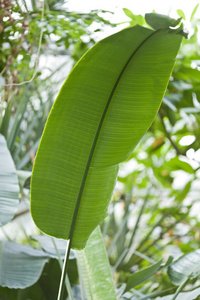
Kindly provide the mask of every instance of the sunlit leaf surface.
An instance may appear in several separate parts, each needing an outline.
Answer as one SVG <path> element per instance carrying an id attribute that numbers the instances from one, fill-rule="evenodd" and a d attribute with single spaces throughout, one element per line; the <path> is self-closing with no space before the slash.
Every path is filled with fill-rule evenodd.
<path id="1" fill-rule="evenodd" d="M 33 170 L 31 189 L 31 209 L 33 218 L 37 226 L 44 232 L 55 237 L 72 240 L 72 248 L 83 249 L 89 236 L 102 219 L 106 216 L 108 204 L 110 200 L 117 176 L 119 163 L 127 159 L 139 141 L 151 124 L 157 112 L 164 94 L 180 44 L 182 36 L 169 29 L 155 31 L 138 26 L 126 29 L 99 42 L 83 56 L 70 74 L 61 90 L 49 116 L 37 154 Z"/>

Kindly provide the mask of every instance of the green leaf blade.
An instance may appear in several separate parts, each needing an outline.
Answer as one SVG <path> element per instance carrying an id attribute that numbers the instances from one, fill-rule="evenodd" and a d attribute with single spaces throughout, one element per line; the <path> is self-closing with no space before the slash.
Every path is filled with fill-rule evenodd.
<path id="1" fill-rule="evenodd" d="M 157 273 L 161 266 L 162 262 L 162 260 L 161 260 L 156 263 L 146 268 L 135 273 L 130 276 L 127 283 L 126 290 L 124 291 L 128 291 L 132 288 L 133 288 L 138 285 L 147 280 L 156 273 Z"/>
<path id="2" fill-rule="evenodd" d="M 77 256 L 78 264 L 80 268 L 81 274 L 86 292 L 87 298 L 89 300 L 98 299 L 113 300 L 117 300 L 116 296 L 113 282 L 111 274 L 110 267 L 104 244 L 99 226 L 93 231 L 90 237 L 84 250 L 77 251 Z"/>
<path id="3" fill-rule="evenodd" d="M 194 278 L 195 278 L 200 275 L 200 251 L 198 250 L 197 250 L 192 252 L 181 257 L 169 266 L 168 271 L 168 275 L 170 279 L 175 285 L 179 285 L 183 283 L 186 279 L 187 277 Z"/>
<path id="4" fill-rule="evenodd" d="M 101 41 L 88 51 L 74 68 L 61 90 L 49 116 L 36 157 L 33 171 L 31 187 L 31 212 L 36 225 L 47 234 L 60 238 L 69 239 L 73 234 L 72 248 L 83 249 L 90 234 L 101 220 L 106 216 L 107 206 L 114 187 L 119 163 L 127 158 L 151 124 L 156 114 L 165 91 L 182 37 L 176 34 L 170 33 L 166 30 L 156 32 L 149 29 L 136 26 L 122 31 Z"/>
<path id="5" fill-rule="evenodd" d="M 38 280 L 47 261 L 46 255 L 40 250 L 36 250 L 32 247 L 18 244 L 11 242 L 0 242 L 1 255 L 0 258 L 0 285 L 4 287 L 13 288 L 17 288 L 21 289 L 32 285 Z"/>
<path id="6" fill-rule="evenodd" d="M 153 28 L 156 30 L 163 29 L 171 27 L 176 27 L 180 22 L 182 18 L 182 17 L 178 19 L 174 19 L 169 17 L 169 16 L 164 15 L 155 13 L 148 13 L 146 14 L 145 15 L 145 19 L 147 23 L 148 24 Z"/>

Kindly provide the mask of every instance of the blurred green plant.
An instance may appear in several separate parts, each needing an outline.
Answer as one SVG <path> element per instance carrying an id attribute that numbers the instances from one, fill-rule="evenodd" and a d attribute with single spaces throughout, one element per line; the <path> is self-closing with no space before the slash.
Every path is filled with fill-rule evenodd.
<path id="1" fill-rule="evenodd" d="M 63 2 L 43 2 L 32 0 L 31 5 L 22 0 L 23 5 L 19 5 L 17 1 L 12 2 L 8 0 L 1 4 L 0 11 L 0 94 L 1 98 L 0 107 L 0 132 L 6 137 L 9 150 L 11 151 L 17 169 L 31 170 L 35 155 L 35 152 L 38 146 L 45 122 L 55 97 L 59 89 L 71 67 L 95 42 L 96 34 L 94 31 L 103 31 L 105 26 L 111 26 L 110 22 L 99 16 L 100 12 L 94 11 L 87 13 L 80 13 L 70 12 L 63 6 Z M 60 60 L 55 60 L 55 57 L 60 57 Z M 51 58 L 56 63 L 49 62 Z M 101 11 L 102 16 L 105 11 Z M 44 59 L 49 57 L 49 61 Z M 91 28 L 93 24 L 95 29 Z"/>

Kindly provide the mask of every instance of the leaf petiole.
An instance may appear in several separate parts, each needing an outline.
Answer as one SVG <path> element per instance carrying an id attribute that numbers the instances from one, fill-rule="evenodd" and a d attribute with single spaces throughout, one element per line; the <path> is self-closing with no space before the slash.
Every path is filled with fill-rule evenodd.
<path id="1" fill-rule="evenodd" d="M 65 257 L 63 265 L 61 277 L 60 282 L 59 290 L 57 300 L 63 300 L 64 290 L 65 283 L 65 279 L 67 272 L 68 263 L 70 251 L 71 245 L 71 240 L 67 240 L 67 244 L 66 249 Z"/>

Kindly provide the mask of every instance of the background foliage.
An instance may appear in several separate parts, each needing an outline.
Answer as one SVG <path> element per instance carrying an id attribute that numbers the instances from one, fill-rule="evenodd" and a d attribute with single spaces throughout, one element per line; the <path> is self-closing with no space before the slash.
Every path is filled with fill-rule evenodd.
<path id="1" fill-rule="evenodd" d="M 122 164 L 115 192 L 109 210 L 109 215 L 101 225 L 104 239 L 118 298 L 123 299 L 174 299 L 166 296 L 183 290 L 176 299 L 198 299 L 200 293 L 198 276 L 200 268 L 199 250 L 200 230 L 199 208 L 200 154 L 200 54 L 198 36 L 198 29 L 200 22 L 195 7 L 190 22 L 191 26 L 189 39 L 184 39 L 161 107 L 153 124 L 128 161 Z M 56 298 L 65 246 L 46 236 L 43 242 L 32 235 L 41 235 L 32 223 L 29 213 L 29 188 L 32 165 L 46 119 L 57 92 L 73 65 L 98 38 L 97 33 L 112 25 L 103 16 L 105 12 L 93 11 L 87 14 L 79 14 L 66 10 L 63 2 L 46 1 L 42 7 L 40 2 L 32 0 L 30 8 L 25 0 L 20 4 L 8 0 L 1 3 L 0 24 L 0 82 L 1 86 L 0 119 L 0 132 L 5 138 L 16 170 L 12 171 L 17 174 L 20 188 L 19 198 L 20 202 L 11 222 L 1 227 L 0 260 L 0 299 L 52 299 Z M 85 299 L 84 282 L 74 254 L 71 252 L 69 270 L 66 285 L 69 290 L 64 292 L 71 299 Z M 130 18 L 130 25 L 138 24 L 146 26 L 144 18 L 124 9 L 125 14 Z M 187 278 L 182 278 L 182 274 L 177 271 L 177 263 L 184 272 Z M 170 254 L 174 259 L 186 255 L 173 264 Z M 0 188 L 4 175 L 0 169 Z M 20 282 L 20 275 L 26 277 L 26 282 Z M 195 267 L 188 265 L 188 261 L 195 261 Z M 185 19 L 184 12 L 180 11 L 176 12 Z M 8 270 L 11 275 L 6 278 L 5 274 Z M 4 205 L 1 197 L 0 192 L 0 205 Z"/>

